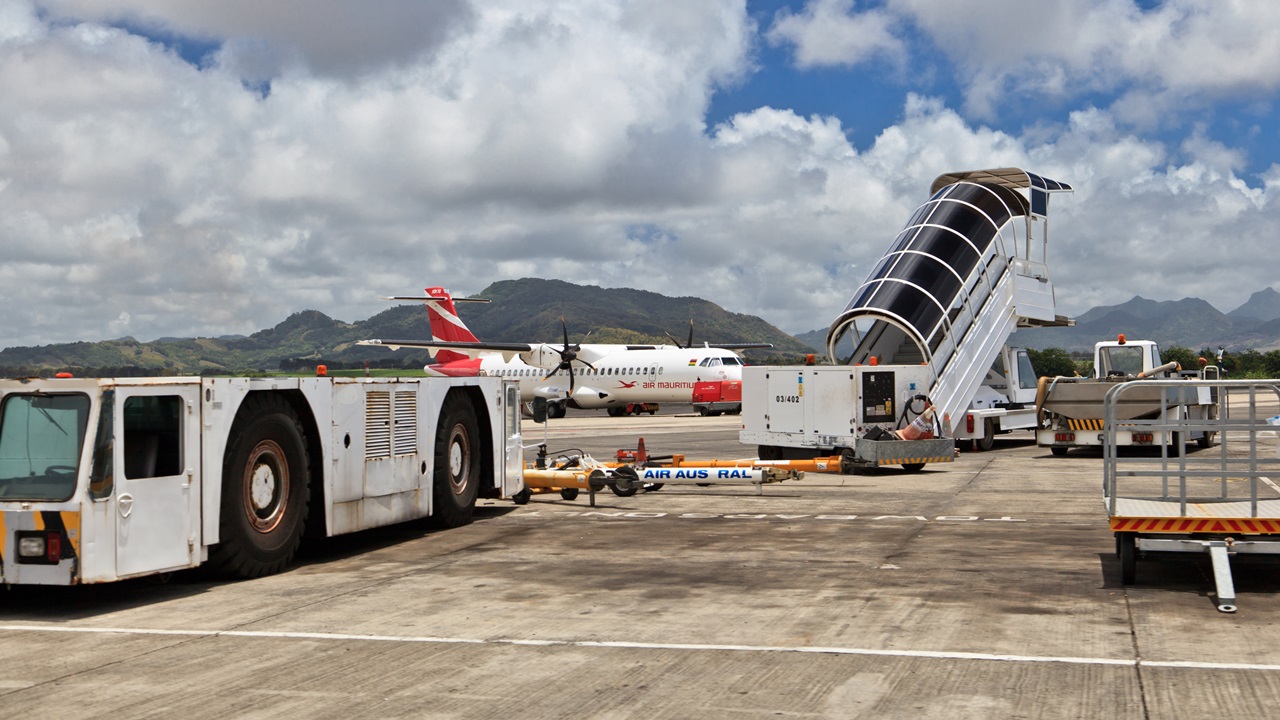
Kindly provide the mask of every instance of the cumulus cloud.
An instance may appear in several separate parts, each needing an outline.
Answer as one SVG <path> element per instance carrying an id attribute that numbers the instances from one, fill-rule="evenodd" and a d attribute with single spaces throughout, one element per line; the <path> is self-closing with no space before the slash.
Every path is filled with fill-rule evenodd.
<path id="1" fill-rule="evenodd" d="M 185 37 L 219 46 L 218 60 L 253 78 L 269 78 L 293 63 L 323 75 L 354 76 L 391 64 L 408 64 L 440 47 L 454 32 L 465 32 L 474 15 L 465 0 L 380 0 L 376 7 L 339 0 L 275 0 L 265 3 L 248 0 L 222 0 L 212 3 L 199 0 L 119 0 L 108 4 L 92 0 L 40 0 L 40 7 L 57 20 L 73 22 L 88 21 L 131 24 L 137 27 Z"/>
<path id="2" fill-rule="evenodd" d="M 1026 96 L 1060 99 L 1096 92 L 1121 93 L 1116 110 L 1122 120 L 1151 126 L 1189 101 L 1204 103 L 1227 95 L 1242 96 L 1254 91 L 1274 91 L 1280 84 L 1280 5 L 1269 3 L 1216 2 L 1212 0 L 1168 0 L 1146 10 L 1132 0 L 1067 0 L 1051 3 L 1029 3 L 1018 0 L 889 0 L 883 7 L 860 9 L 850 0 L 810 0 L 801 13 L 780 15 L 769 31 L 769 37 L 793 43 L 797 62 L 806 66 L 856 64 L 866 59 L 868 47 L 889 47 L 871 40 L 897 24 L 919 30 L 946 56 L 966 94 L 965 113 L 984 120 L 994 119 L 1001 105 Z M 899 48 L 895 51 L 905 57 L 909 50 Z"/>
<path id="3" fill-rule="evenodd" d="M 0 1 L 0 248 L 0 301 L 15 309 L 0 326 L 0 346 L 101 339 L 128 334 L 140 339 L 253 332 L 308 308 L 348 321 L 385 309 L 377 297 L 440 283 L 467 294 L 502 279 L 536 276 L 705 297 L 735 311 L 757 314 L 793 333 L 821 327 L 842 307 L 939 173 L 1014 164 L 1077 185 L 1076 196 L 1054 199 L 1050 256 L 1063 310 L 1073 313 L 1140 294 L 1163 299 L 1197 294 L 1227 310 L 1273 281 L 1266 267 L 1239 267 L 1236 251 L 1263 253 L 1276 218 L 1277 170 L 1253 188 L 1240 179 L 1240 151 L 1194 133 L 1175 148 L 1134 134 L 1112 108 L 1081 108 L 1066 121 L 1015 133 L 978 124 L 941 98 L 907 95 L 900 119 L 864 147 L 854 147 L 840 119 L 765 105 L 706 126 L 710 97 L 749 72 L 760 33 L 741 3 L 634 2 L 478 3 L 437 18 L 448 30 L 414 45 L 313 57 L 302 35 L 272 19 L 207 9 L 184 14 L 165 3 L 120 2 L 109 16 L 88 3 Z M 306 58 L 272 68 L 266 93 L 228 55 L 249 37 Z M 145 28 L 218 39 L 211 62 L 191 64 Z M 381 28 L 399 9 L 365 6 L 367 28 Z"/>
<path id="4" fill-rule="evenodd" d="M 857 65 L 874 58 L 881 58 L 900 64 L 906 51 L 905 43 L 893 34 L 894 16 L 878 8 L 856 13 L 854 0 L 811 0 L 799 14 L 785 9 L 780 12 L 765 36 L 773 44 L 789 43 L 795 46 L 796 63 L 803 68 L 827 65 Z"/>

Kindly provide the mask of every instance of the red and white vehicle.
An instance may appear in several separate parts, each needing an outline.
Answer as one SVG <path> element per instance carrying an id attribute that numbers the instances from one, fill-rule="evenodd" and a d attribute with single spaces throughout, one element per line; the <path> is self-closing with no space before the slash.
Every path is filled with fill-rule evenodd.
<path id="1" fill-rule="evenodd" d="M 723 380 L 719 381 L 708 381 L 695 383 L 692 398 L 692 404 L 698 413 L 705 416 L 717 416 L 723 414 L 737 414 L 741 413 L 742 395 L 742 385 L 741 380 Z"/>

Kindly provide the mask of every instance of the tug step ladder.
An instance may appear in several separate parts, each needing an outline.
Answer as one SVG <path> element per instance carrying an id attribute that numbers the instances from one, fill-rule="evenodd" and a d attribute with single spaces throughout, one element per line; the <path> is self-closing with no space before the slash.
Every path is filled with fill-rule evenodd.
<path id="1" fill-rule="evenodd" d="M 1012 167 L 941 175 L 933 182 L 930 199 L 919 207 L 827 332 L 827 352 L 833 363 L 868 364 L 873 356 L 879 364 L 928 364 L 934 378 L 928 394 L 940 418 L 951 418 L 946 433 L 952 434 L 1005 342 L 1017 327 L 1040 327 L 1072 324 L 1058 314 L 1046 264 L 1048 195 L 1072 190 L 1071 186 Z M 848 334 L 852 338 L 853 354 L 841 359 L 837 349 Z"/>
<path id="2" fill-rule="evenodd" d="M 1177 380 L 1133 380 L 1110 389 L 1104 402 L 1104 499 L 1120 562 L 1122 585 L 1135 584 L 1137 559 L 1149 553 L 1209 553 L 1216 589 L 1215 603 L 1220 612 L 1233 613 L 1237 607 L 1229 556 L 1243 554 L 1280 554 L 1280 449 L 1277 436 L 1280 408 L 1280 380 Z M 1121 419 L 1120 408 L 1128 391 L 1159 386 L 1166 402 L 1159 418 Z M 1180 441 L 1139 452 L 1127 447 L 1123 455 L 1116 439 L 1121 432 L 1188 437 L 1194 430 L 1206 433 L 1197 451 Z M 1209 393 L 1218 410 L 1207 417 L 1187 417 L 1175 407 L 1193 393 Z"/>

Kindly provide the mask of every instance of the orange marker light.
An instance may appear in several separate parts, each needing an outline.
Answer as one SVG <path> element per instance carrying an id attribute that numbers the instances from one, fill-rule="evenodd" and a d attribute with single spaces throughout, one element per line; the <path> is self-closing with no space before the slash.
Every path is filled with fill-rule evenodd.
<path id="1" fill-rule="evenodd" d="M 322 364 L 316 366 L 316 377 L 323 377 L 327 376 L 327 366 Z"/>
<path id="2" fill-rule="evenodd" d="M 1122 345 L 1125 344 L 1126 340 L 1125 335 L 1121 332 L 1118 336 L 1118 343 Z"/>

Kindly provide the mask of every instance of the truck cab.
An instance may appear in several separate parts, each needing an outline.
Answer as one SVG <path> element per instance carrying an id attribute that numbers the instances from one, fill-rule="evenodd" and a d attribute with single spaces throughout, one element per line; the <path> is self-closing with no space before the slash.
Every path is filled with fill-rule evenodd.
<path id="1" fill-rule="evenodd" d="M 993 448 L 995 435 L 1018 430 L 1034 430 L 1036 426 L 1035 407 L 1038 377 L 1027 350 L 1019 347 L 1004 346 L 975 394 L 963 420 L 957 425 L 954 436 L 957 441 L 970 440 L 975 449 L 986 451 Z"/>
<path id="2" fill-rule="evenodd" d="M 1117 377 L 1170 377 L 1176 375 L 1177 368 L 1155 371 L 1163 365 L 1157 342 L 1146 340 L 1128 340 L 1121 333 L 1116 340 L 1099 342 L 1095 344 L 1093 377 L 1099 379 Z"/>

